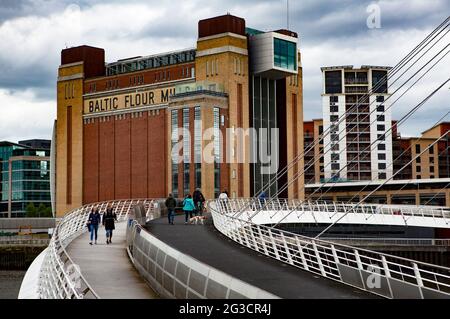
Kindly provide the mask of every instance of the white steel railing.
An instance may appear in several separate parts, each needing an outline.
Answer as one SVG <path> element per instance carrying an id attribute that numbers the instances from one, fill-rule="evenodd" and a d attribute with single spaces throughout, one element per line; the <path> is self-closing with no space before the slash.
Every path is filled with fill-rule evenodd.
<path id="1" fill-rule="evenodd" d="M 339 202 L 309 201 L 305 201 L 294 199 L 290 200 L 286 199 L 266 199 L 244 198 L 239 198 L 220 203 L 226 211 L 235 214 L 235 217 L 239 217 L 244 211 L 252 213 L 256 213 L 268 211 L 275 212 L 281 211 L 296 212 L 308 212 L 327 213 L 331 216 L 337 213 L 359 213 L 367 215 L 400 215 L 406 217 L 429 217 L 442 219 L 447 225 L 450 224 L 450 207 L 430 206 L 400 205 L 370 204 L 362 204 Z"/>
<path id="2" fill-rule="evenodd" d="M 342 238 L 326 237 L 325 240 L 329 241 L 342 243 L 347 245 L 351 245 L 376 246 L 387 246 L 391 245 L 396 246 L 427 246 L 446 247 L 450 247 L 450 239 L 419 238 L 359 238 L 361 237 L 353 238 Z"/>
<path id="3" fill-rule="evenodd" d="M 99 208 L 100 213 L 104 213 L 110 204 L 117 216 L 118 221 L 126 220 L 133 206 L 137 204 L 143 204 L 148 215 L 155 207 L 154 200 L 148 199 L 136 199 L 134 200 L 118 200 L 89 204 L 73 210 L 64 216 L 56 226 L 40 271 L 40 277 L 38 283 L 38 291 L 40 299 L 65 299 L 100 298 L 83 276 L 80 269 L 72 260 L 66 251 L 66 247 L 76 238 L 88 230 L 86 223 L 90 212 L 95 207 Z"/>
<path id="4" fill-rule="evenodd" d="M 299 268 L 387 298 L 433 298 L 450 297 L 450 268 L 430 264 L 354 247 L 323 240 L 315 239 L 259 224 L 254 223 L 250 218 L 245 219 L 241 217 L 242 209 L 252 210 L 258 210 L 259 201 L 250 199 L 228 199 L 212 201 L 208 203 L 215 227 L 223 234 L 238 243 L 265 255 Z M 365 205 L 360 209 L 377 208 L 379 213 L 386 213 L 393 214 L 394 209 L 404 214 L 408 213 L 413 214 L 442 216 L 447 219 L 448 210 L 441 208 L 409 207 L 374 205 Z M 353 205 L 303 202 L 303 207 L 316 210 L 325 209 L 346 210 Z M 298 205 L 296 201 L 275 200 L 269 210 L 286 210 Z"/>

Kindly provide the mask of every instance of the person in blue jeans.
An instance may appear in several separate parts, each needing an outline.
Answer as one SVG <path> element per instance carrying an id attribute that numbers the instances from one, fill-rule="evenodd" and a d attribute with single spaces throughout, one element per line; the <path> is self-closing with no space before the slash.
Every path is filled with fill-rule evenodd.
<path id="1" fill-rule="evenodd" d="M 183 210 L 185 214 L 185 225 L 186 223 L 187 225 L 189 216 L 190 216 L 191 219 L 193 217 L 193 213 L 195 210 L 195 205 L 193 200 L 190 194 L 188 194 L 184 200 L 183 203 Z"/>
<path id="2" fill-rule="evenodd" d="M 168 212 L 168 220 L 169 224 L 174 225 L 174 221 L 175 209 L 177 204 L 176 200 L 171 193 L 170 193 L 168 198 L 166 199 L 165 204 L 167 208 Z"/>
<path id="3" fill-rule="evenodd" d="M 100 215 L 98 207 L 91 211 L 88 217 L 88 223 L 90 234 L 90 240 L 89 244 L 92 246 L 93 242 L 95 236 L 95 244 L 97 244 L 97 241 L 98 227 L 101 221 L 101 215 Z"/>

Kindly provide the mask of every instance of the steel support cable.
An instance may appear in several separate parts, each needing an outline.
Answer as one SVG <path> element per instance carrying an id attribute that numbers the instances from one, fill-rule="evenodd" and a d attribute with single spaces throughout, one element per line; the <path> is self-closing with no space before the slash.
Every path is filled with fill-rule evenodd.
<path id="1" fill-rule="evenodd" d="M 447 83 L 450 81 L 450 78 L 442 84 L 417 105 L 406 114 L 399 122 L 407 120 L 410 117 L 421 107 L 435 94 Z M 297 206 L 293 208 L 293 209 L 274 225 L 270 228 L 274 228 L 277 226 L 293 212 L 300 206 L 298 204 Z M 259 210 L 250 217 L 249 220 L 250 220 L 260 212 L 262 210 Z M 394 175 L 389 180 L 395 176 L 404 169 L 404 167 L 400 170 Z M 392 127 L 389 129 L 392 130 Z M 384 185 L 385 183 L 381 184 Z M 302 204 L 301 202 L 300 205 Z"/>
<path id="2" fill-rule="evenodd" d="M 355 195 L 348 201 L 347 200 L 347 204 L 351 204 L 356 197 L 357 197 L 359 201 L 359 197 L 366 188 L 371 185 L 372 182 L 364 186 L 364 188 Z M 330 191 L 331 187 L 335 185 L 336 184 L 329 186 L 325 186 L 328 188 L 326 192 L 321 194 L 319 198 L 314 201 L 319 202 L 323 197 L 325 195 Z M 411 149 L 411 146 L 410 146 L 405 150 L 393 161 L 389 167 L 392 165 L 393 167 L 394 162 L 398 159 L 410 149 Z M 435 125 L 436 125 L 442 121 L 446 117 L 450 114 L 449 110 L 445 115 L 438 120 Z M 292 211 L 287 215 L 289 215 L 299 207 L 297 206 L 292 209 Z M 448 150 L 446 148 L 443 152 L 439 153 L 438 157 L 439 156 L 444 152 Z M 409 182 L 403 186 L 399 191 L 406 187 L 406 186 Z M 309 196 L 308 197 L 307 201 L 309 201 L 311 197 L 314 193 Z M 272 228 L 276 227 L 279 223 L 275 224 L 277 225 L 272 226 Z M 420 139 L 421 138 L 417 139 L 420 140 Z"/>
<path id="3" fill-rule="evenodd" d="M 399 91 L 405 85 L 420 72 L 447 48 L 450 46 L 450 42 L 434 56 L 424 65 L 417 71 L 405 82 L 388 97 L 385 101 L 387 101 Z M 383 113 L 384 113 L 388 110 L 401 98 L 421 79 L 432 69 L 433 69 L 435 65 L 441 61 L 450 51 L 448 51 L 435 63 L 423 74 L 404 92 L 402 93 L 400 97 L 391 104 Z M 303 175 L 305 171 L 312 167 L 321 158 L 317 158 L 311 165 L 304 169 L 300 176 L 295 177 L 296 180 Z M 374 108 L 370 113 L 365 115 L 364 119 L 368 118 L 373 113 L 377 111 Z M 343 135 L 338 142 L 342 141 L 345 137 L 347 136 Z M 347 129 L 345 128 L 338 134 L 344 133 Z M 331 143 L 331 139 L 330 141 L 324 148 L 329 146 Z M 348 165 L 346 165 L 338 172 L 340 172 Z M 369 108 L 374 102 L 369 104 Z M 376 118 L 375 120 L 369 124 L 376 122 Z M 332 151 L 329 150 L 323 154 Z M 344 150 L 341 150 L 340 154 Z M 356 139 L 352 140 L 355 141 Z M 277 192 L 280 193 L 281 191 Z"/>
<path id="4" fill-rule="evenodd" d="M 450 17 L 448 17 L 434 30 L 418 45 L 411 51 L 395 66 L 390 70 L 384 78 L 390 77 L 392 72 L 394 74 L 401 69 L 427 46 L 427 45 L 432 42 L 426 43 L 431 37 L 433 41 L 440 33 L 442 33 L 449 24 Z M 271 183 L 272 177 L 269 179 L 269 183 L 264 186 L 261 191 L 267 189 L 286 172 L 295 165 L 300 157 L 309 150 L 304 150 L 301 154 L 297 155 L 296 158 L 283 168 L 282 171 L 283 173 L 277 172 L 272 182 Z M 251 206 L 251 201 L 250 204 L 245 205 L 239 209 L 239 211 L 235 212 L 234 216 L 239 215 L 247 208 Z M 326 129 L 321 138 L 316 139 L 314 144 L 309 148 L 312 149 L 316 145 L 318 141 L 322 139 L 326 135 L 325 133 L 330 129 Z M 373 90 L 380 86 L 383 82 L 381 79 L 373 89 L 366 95 L 369 96 Z M 350 109 L 356 108 L 359 104 L 357 101 Z M 338 124 L 344 120 L 346 116 L 342 116 Z M 446 24 L 443 30 L 439 30 L 445 24 Z M 425 46 L 421 47 L 425 42 Z M 436 36 L 434 34 L 437 32 Z"/>
<path id="5" fill-rule="evenodd" d="M 347 203 L 350 203 L 357 197 L 359 201 L 359 197 L 365 189 L 371 185 L 372 185 L 373 179 L 369 184 L 365 185 L 362 190 L 361 190 L 350 199 Z M 406 149 L 393 161 L 389 167 L 394 165 L 394 162 L 397 160 L 407 152 L 412 149 L 412 145 L 411 145 Z M 410 179 L 398 190 L 396 191 L 400 191 L 402 190 L 414 180 L 415 179 Z M 450 111 L 449 111 L 434 125 L 436 125 L 446 117 L 450 114 Z M 440 156 L 444 152 L 448 150 L 446 148 L 444 151 L 439 153 L 438 156 Z M 424 137 L 421 137 L 416 140 L 419 141 Z"/>
<path id="6" fill-rule="evenodd" d="M 390 70 L 387 73 L 370 91 L 358 99 L 358 101 L 350 108 L 349 112 L 355 108 L 360 104 L 359 101 L 364 99 L 372 94 L 374 90 L 380 87 L 382 83 L 390 77 L 392 77 L 408 63 L 421 51 L 426 47 L 422 47 L 418 52 L 415 52 L 418 48 L 430 38 L 433 37 L 427 45 L 432 41 L 442 32 L 450 25 L 449 21 L 450 17 L 449 17 L 442 23 L 417 46 L 395 66 Z M 305 150 L 299 154 L 279 172 L 275 173 L 275 177 L 270 177 L 267 185 L 262 187 L 259 191 L 255 193 L 255 197 L 259 194 L 261 194 L 264 190 L 268 190 L 280 177 L 286 174 L 298 161 L 303 155 L 315 147 L 319 142 L 322 138 L 328 134 L 330 129 L 329 128 L 323 132 L 322 137 L 315 139 L 309 149 Z M 436 35 L 432 36 L 435 32 L 442 27 L 445 23 L 447 23 L 443 29 L 439 31 Z M 338 126 L 345 118 L 345 113 L 340 119 L 337 124 Z M 411 67 L 406 71 L 390 85 L 389 86 L 393 84 L 413 66 L 409 66 Z M 422 56 L 428 52 L 432 48 L 430 48 L 417 60 L 412 64 L 414 65 Z M 450 30 L 449 30 L 443 35 L 445 36 Z M 443 37 L 443 36 L 437 41 L 439 42 Z M 436 42 L 432 47 L 437 43 Z"/>
<path id="7" fill-rule="evenodd" d="M 394 101 L 385 111 L 389 110 L 397 101 L 401 98 L 415 85 L 444 58 L 450 53 L 450 49 L 423 74 L 404 92 L 403 92 L 401 96 Z M 325 183 L 321 187 L 308 196 L 307 200 L 323 187 L 325 187 Z M 347 160 L 347 164 L 342 167 L 338 172 L 339 173 L 349 165 Z M 402 123 L 402 118 L 397 124 L 397 129 Z M 331 189 L 329 188 L 327 192 L 323 193 L 319 198 L 319 200 Z M 373 142 L 367 147 L 370 147 L 375 143 L 379 140 L 378 139 Z M 353 139 L 350 143 L 356 141 L 358 138 L 358 136 Z M 339 155 L 346 149 L 344 147 L 339 153 Z M 306 168 L 303 170 L 305 171 L 312 167 L 313 166 L 310 166 Z M 443 116 L 442 119 L 446 117 L 450 112 L 449 112 Z M 324 168 L 329 166 L 331 163 L 330 161 Z M 338 183 L 336 180 L 332 186 L 336 185 Z M 374 121 L 369 124 L 373 124 L 376 120 L 375 118 Z M 364 118 L 371 115 L 374 110 L 371 113 Z M 362 151 L 363 152 L 367 151 L 367 148 Z M 447 46 L 447 47 L 450 46 L 450 42 Z M 386 133 L 383 135 L 385 136 L 388 134 Z M 312 164 L 314 165 L 317 161 L 316 161 Z M 387 131 L 392 131 L 392 128 L 391 129 Z M 435 123 L 438 124 L 439 122 Z M 343 139 L 342 137 L 341 140 Z"/>
<path id="8" fill-rule="evenodd" d="M 377 187 L 371 192 L 367 195 L 348 211 L 327 227 L 315 237 L 313 238 L 317 239 L 337 223 L 349 213 L 356 210 L 363 202 L 377 191 L 396 176 L 398 174 L 408 165 L 415 161 L 415 160 L 423 154 L 424 154 L 426 150 L 435 145 L 444 136 L 450 132 L 450 130 L 449 130 L 438 138 L 438 139 L 428 146 L 419 154 L 414 157 L 409 163 L 404 166 L 397 172 L 391 177 Z M 440 88 L 445 84 L 449 82 L 450 78 L 440 86 Z"/>
<path id="9" fill-rule="evenodd" d="M 405 82 L 393 93 L 386 100 L 386 101 L 390 98 L 397 92 L 408 82 L 415 76 L 427 65 L 446 48 L 450 45 L 450 44 L 449 44 L 437 54 L 429 61 L 423 66 L 412 76 Z M 281 188 L 273 197 L 274 198 L 277 196 L 293 183 L 296 180 L 300 177 L 305 173 L 306 169 L 302 172 L 299 172 L 294 176 L 292 181 L 286 186 Z M 313 144 L 310 149 L 306 150 L 301 154 L 294 159 L 288 166 L 292 166 L 291 167 L 287 167 L 287 165 L 284 169 L 290 170 L 289 169 L 298 162 L 298 157 L 303 154 L 309 152 L 312 148 L 316 146 L 318 144 Z M 409 67 L 396 81 L 402 76 L 416 63 L 433 47 L 438 43 L 434 43 L 432 47 L 430 48 L 415 61 L 414 64 Z M 337 124 L 334 124 L 335 126 L 340 124 L 345 118 L 345 113 Z M 266 187 L 270 187 L 279 177 L 277 177 L 274 181 Z M 312 165 L 313 165 L 320 159 L 316 159 Z M 370 114 L 366 116 L 366 117 L 376 111 L 374 109 Z M 374 100 L 373 102 L 369 104 L 369 107 L 375 102 Z M 443 35 L 445 36 L 450 30 L 449 30 Z M 341 133 L 346 130 L 344 128 L 341 132 Z M 443 36 L 438 40 L 440 41 L 443 37 Z M 358 104 L 353 105 L 357 107 Z M 331 142 L 325 146 L 327 146 L 332 142 L 330 141 Z M 394 84 L 392 82 L 390 86 Z M 345 137 L 343 137 L 339 140 L 341 140 Z M 265 205 L 265 207 L 267 203 L 266 201 Z M 285 174 L 281 175 L 282 176 Z"/>
<path id="10" fill-rule="evenodd" d="M 435 63 L 423 74 L 396 100 L 386 109 L 386 111 L 389 109 L 404 95 L 419 81 L 445 57 L 450 51 L 446 51 L 448 52 L 443 56 Z M 325 184 L 323 185 L 308 196 L 307 201 L 315 194 L 324 187 L 325 187 Z M 320 197 L 316 201 L 320 201 L 323 196 L 327 194 L 330 189 L 331 189 L 329 185 L 328 187 L 327 185 L 328 189 L 325 193 L 321 193 Z M 403 119 L 398 122 L 397 127 L 401 125 Z M 339 172 L 339 173 L 346 167 L 349 165 L 347 163 Z M 442 117 L 443 118 L 445 118 L 450 112 L 450 111 Z M 346 149 L 343 149 L 339 152 L 339 156 L 344 150 Z M 370 145 L 367 147 L 371 147 L 377 140 Z M 293 210 L 297 210 L 298 206 L 293 208 Z M 364 152 L 368 149 L 366 148 L 361 152 Z M 303 170 L 305 171 L 311 167 L 311 166 Z M 358 138 L 356 137 L 355 139 L 350 142 L 353 142 Z M 336 181 L 332 186 L 336 185 Z M 392 128 L 388 131 L 388 132 L 392 130 Z"/>

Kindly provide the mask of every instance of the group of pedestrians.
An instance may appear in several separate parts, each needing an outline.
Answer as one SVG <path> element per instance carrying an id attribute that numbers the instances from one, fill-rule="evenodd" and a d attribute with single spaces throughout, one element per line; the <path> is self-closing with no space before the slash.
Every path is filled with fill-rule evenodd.
<path id="1" fill-rule="evenodd" d="M 191 219 L 196 216 L 203 216 L 203 212 L 205 211 L 205 204 L 206 200 L 204 196 L 198 187 L 191 196 L 191 194 L 187 194 L 184 199 L 182 203 L 182 208 L 184 213 L 185 219 L 185 224 L 188 224 L 189 219 Z M 177 201 L 171 192 L 165 202 L 168 212 L 168 223 L 174 226 L 174 220 L 175 212 L 177 205 Z M 219 195 L 218 199 L 225 200 L 229 198 L 227 190 L 223 190 Z"/>
<path id="2" fill-rule="evenodd" d="M 205 209 L 204 203 L 207 201 L 199 188 L 197 188 L 191 196 L 191 194 L 187 194 L 184 199 L 182 203 L 182 208 L 185 215 L 185 224 L 187 224 L 189 219 L 195 216 L 202 216 Z M 172 193 L 168 195 L 170 196 L 166 199 L 165 204 L 168 210 L 168 220 L 169 224 L 174 225 L 175 210 L 177 206 L 177 202 Z"/>
<path id="3" fill-rule="evenodd" d="M 116 214 L 115 214 L 111 205 L 108 205 L 105 213 L 101 215 L 98 207 L 93 208 L 90 213 L 88 217 L 87 226 L 89 228 L 90 236 L 90 245 L 97 244 L 98 234 L 98 230 L 100 223 L 104 226 L 106 233 L 106 244 L 112 244 L 112 239 L 113 231 L 115 228 L 115 223 L 117 220 Z"/>

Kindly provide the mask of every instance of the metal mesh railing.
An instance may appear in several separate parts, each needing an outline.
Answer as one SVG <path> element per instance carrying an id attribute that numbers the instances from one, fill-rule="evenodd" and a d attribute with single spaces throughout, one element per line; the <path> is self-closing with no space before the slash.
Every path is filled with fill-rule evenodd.
<path id="1" fill-rule="evenodd" d="M 266 226 L 258 219 L 260 225 L 247 218 L 260 209 L 259 200 L 249 199 L 212 200 L 209 204 L 215 227 L 222 233 L 236 242 L 260 253 L 291 265 L 322 276 L 334 280 L 389 298 L 415 297 L 420 298 L 450 297 L 450 268 L 434 265 L 381 253 L 323 240 L 319 240 Z M 407 214 L 448 218 L 449 210 L 444 208 L 409 207 L 374 205 L 364 205 L 359 212 L 363 213 L 373 209 L 379 213 L 393 214 L 398 211 L 402 214 Z M 332 214 L 331 208 L 346 212 L 352 205 L 304 202 L 299 205 L 297 201 L 276 200 L 267 209 L 273 211 L 289 210 L 295 207 L 299 207 L 320 212 L 320 209 L 328 209 Z M 268 216 L 266 220 L 268 225 L 273 222 Z"/>
<path id="2" fill-rule="evenodd" d="M 73 210 L 64 216 L 56 226 L 40 271 L 40 276 L 38 284 L 39 297 L 42 299 L 67 299 L 100 298 L 83 276 L 79 267 L 75 264 L 66 251 L 66 247 L 76 238 L 88 230 L 86 225 L 89 213 L 94 207 L 98 207 L 101 214 L 105 212 L 110 204 L 117 216 L 118 221 L 126 220 L 133 206 L 139 204 L 144 204 L 147 214 L 151 214 L 151 210 L 155 208 L 154 200 L 148 199 L 137 199 L 133 200 L 121 200 L 111 201 L 89 204 Z"/>

